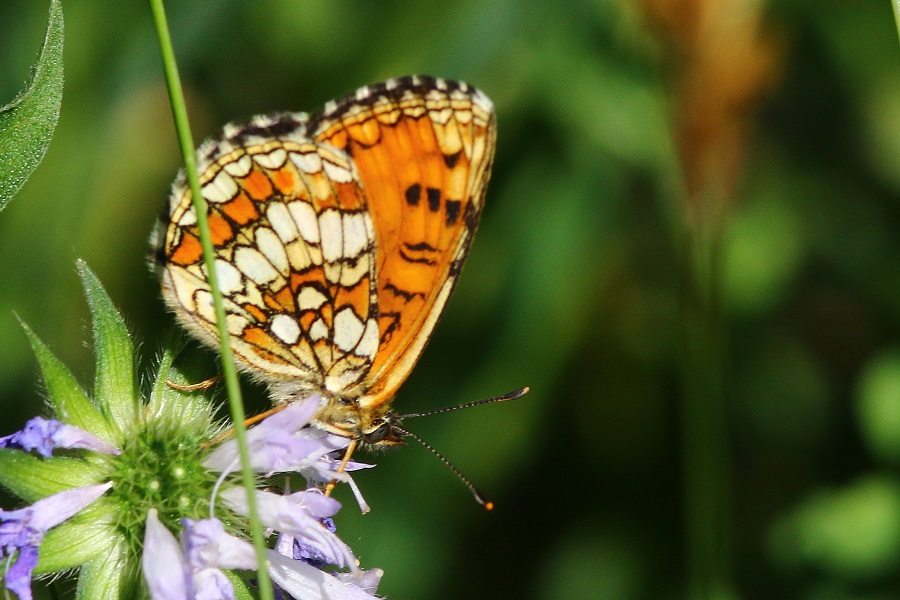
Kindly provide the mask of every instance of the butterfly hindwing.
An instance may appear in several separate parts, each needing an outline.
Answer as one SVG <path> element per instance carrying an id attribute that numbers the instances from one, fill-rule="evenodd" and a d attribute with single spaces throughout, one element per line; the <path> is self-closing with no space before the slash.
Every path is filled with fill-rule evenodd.
<path id="1" fill-rule="evenodd" d="M 378 348 L 375 296 L 374 229 L 353 164 L 343 152 L 307 139 L 302 115 L 281 115 L 274 117 L 257 117 L 252 137 L 245 130 L 213 144 L 200 180 L 209 208 L 209 221 L 216 252 L 216 271 L 225 304 L 232 348 L 250 371 L 272 384 L 283 379 L 290 387 L 308 380 L 310 389 L 323 389 L 331 380 L 347 389 L 363 381 Z M 209 344 L 217 346 L 217 333 L 206 271 L 201 255 L 192 198 L 182 182 L 176 182 L 164 245 L 163 290 L 171 306 L 175 306 L 180 319 Z"/>

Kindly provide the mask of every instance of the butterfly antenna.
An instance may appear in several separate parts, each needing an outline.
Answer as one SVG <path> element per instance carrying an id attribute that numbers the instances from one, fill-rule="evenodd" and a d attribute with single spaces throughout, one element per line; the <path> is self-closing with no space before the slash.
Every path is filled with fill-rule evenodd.
<path id="1" fill-rule="evenodd" d="M 430 444 L 413 432 L 400 428 L 395 425 L 393 428 L 395 432 L 403 436 L 413 438 L 436 457 L 455 474 L 458 479 L 466 486 L 473 495 L 475 500 L 487 510 L 493 510 L 495 504 L 487 499 L 465 475 L 452 463 L 443 455 Z"/>
<path id="2" fill-rule="evenodd" d="M 397 417 L 401 420 L 417 417 L 439 414 L 477 406 L 517 399 L 523 396 L 529 392 L 530 388 L 526 386 L 503 395 L 470 402 L 449 407 L 417 413 L 404 414 Z M 418 440 L 427 447 L 429 446 L 420 440 Z M 416 437 L 414 434 L 408 433 L 406 434 Z"/>

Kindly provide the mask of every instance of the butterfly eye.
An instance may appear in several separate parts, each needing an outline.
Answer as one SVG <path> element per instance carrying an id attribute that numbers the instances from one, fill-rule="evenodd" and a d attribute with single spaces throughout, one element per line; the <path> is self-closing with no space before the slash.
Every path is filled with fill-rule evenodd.
<path id="1" fill-rule="evenodd" d="M 391 426 L 388 422 L 384 422 L 378 427 L 369 433 L 364 433 L 362 437 L 364 442 L 371 444 L 377 443 L 383 441 L 389 434 L 391 430 Z"/>

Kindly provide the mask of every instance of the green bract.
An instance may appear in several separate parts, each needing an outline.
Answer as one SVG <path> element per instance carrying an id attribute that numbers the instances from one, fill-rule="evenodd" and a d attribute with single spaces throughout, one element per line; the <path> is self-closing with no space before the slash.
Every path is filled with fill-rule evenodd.
<path id="1" fill-rule="evenodd" d="M 149 508 L 157 508 L 161 520 L 172 530 L 179 531 L 181 518 L 209 518 L 209 500 L 217 476 L 201 465 L 208 452 L 203 443 L 213 439 L 218 431 L 211 404 L 205 398 L 175 389 L 166 382 L 187 383 L 185 376 L 172 366 L 173 350 L 164 350 L 145 402 L 136 383 L 134 347 L 123 320 L 94 274 L 79 260 L 78 267 L 92 315 L 96 369 L 94 393 L 86 393 L 65 366 L 26 325 L 25 330 L 38 359 L 54 418 L 85 430 L 115 445 L 122 453 L 117 456 L 95 452 L 65 451 L 48 459 L 18 450 L 0 449 L 0 483 L 29 503 L 67 489 L 113 482 L 112 490 L 74 517 L 49 531 L 40 547 L 40 558 L 34 574 L 47 574 L 80 568 L 77 597 L 86 599 L 103 598 L 132 598 L 145 593 L 140 567 L 145 522 Z M 215 514 L 233 530 L 239 529 L 230 512 L 217 510 Z"/>

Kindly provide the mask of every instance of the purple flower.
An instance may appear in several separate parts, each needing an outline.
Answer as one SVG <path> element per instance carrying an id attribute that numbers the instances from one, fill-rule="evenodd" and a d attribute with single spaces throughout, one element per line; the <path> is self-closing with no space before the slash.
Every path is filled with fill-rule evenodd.
<path id="1" fill-rule="evenodd" d="M 373 466 L 363 463 L 349 462 L 342 473 L 337 471 L 340 461 L 331 454 L 348 447 L 350 440 L 307 425 L 320 404 L 320 396 L 314 396 L 304 401 L 293 404 L 267 418 L 247 432 L 247 439 L 253 471 L 269 474 L 276 472 L 296 472 L 304 476 L 308 482 L 324 483 L 333 480 L 348 482 L 362 511 L 367 513 L 369 508 L 355 483 L 347 472 Z M 236 440 L 232 439 L 223 443 L 210 454 L 204 462 L 206 468 L 226 474 L 233 472 L 239 467 L 240 459 Z"/>
<path id="2" fill-rule="evenodd" d="M 303 546 L 308 546 L 320 561 L 342 567 L 348 567 L 355 572 L 359 570 L 356 559 L 349 547 L 322 523 L 323 519 L 332 517 L 340 509 L 340 503 L 332 498 L 326 496 L 317 489 L 311 489 L 288 495 L 281 495 L 263 491 L 257 491 L 256 496 L 260 521 L 265 527 L 270 528 L 292 537 Z M 246 516 L 248 511 L 245 491 L 239 487 L 222 492 L 221 497 L 226 506 L 237 513 Z"/>
<path id="3" fill-rule="evenodd" d="M 28 421 L 22 430 L 5 437 L 0 438 L 0 448 L 12 448 L 27 451 L 35 450 L 45 458 L 50 458 L 55 448 L 76 449 L 85 449 L 113 455 L 117 455 L 121 453 L 119 449 L 98 437 L 84 430 L 72 425 L 66 424 L 54 419 L 45 419 L 41 417 L 35 417 Z"/>
<path id="4" fill-rule="evenodd" d="M 383 574 L 380 569 L 335 575 L 317 569 L 301 561 L 297 561 L 273 551 L 268 551 L 269 571 L 273 581 L 292 598 L 306 600 L 376 600 L 375 587 Z"/>
<path id="5" fill-rule="evenodd" d="M 147 530 L 144 546 L 143 568 L 153 600 L 233 600 L 234 588 L 221 569 L 254 570 L 257 566 L 254 550 L 249 543 L 226 532 L 219 519 L 183 520 L 182 547 L 178 545 L 174 535 L 158 520 L 155 510 L 151 510 L 147 520 Z M 285 557 L 271 549 L 267 554 L 269 572 L 275 584 L 292 598 L 328 600 L 375 600 L 374 592 L 382 573 L 380 570 L 335 575 L 323 572 L 303 562 Z"/>
<path id="6" fill-rule="evenodd" d="M 112 487 L 112 483 L 69 489 L 39 500 L 30 506 L 17 510 L 10 511 L 0 510 L 0 558 L 10 556 L 18 550 L 17 562 L 6 572 L 5 583 L 7 588 L 17 594 L 21 600 L 31 600 L 31 574 L 38 560 L 38 547 L 47 531 L 67 520 L 92 503 Z"/>
<path id="7" fill-rule="evenodd" d="M 304 562 L 316 568 L 321 569 L 329 564 L 329 557 L 321 549 L 314 545 L 288 534 L 283 533 L 279 535 L 275 548 L 281 554 Z M 321 523 L 330 533 L 336 533 L 336 527 L 332 518 L 327 517 L 321 518 Z"/>
<path id="8" fill-rule="evenodd" d="M 181 520 L 185 527 L 182 533 L 182 543 L 191 573 L 191 585 L 194 597 L 199 600 L 234 599 L 233 586 L 221 569 L 253 570 L 257 568 L 255 552 L 251 545 L 225 532 L 222 522 L 214 518 L 196 521 L 188 519 Z"/>

